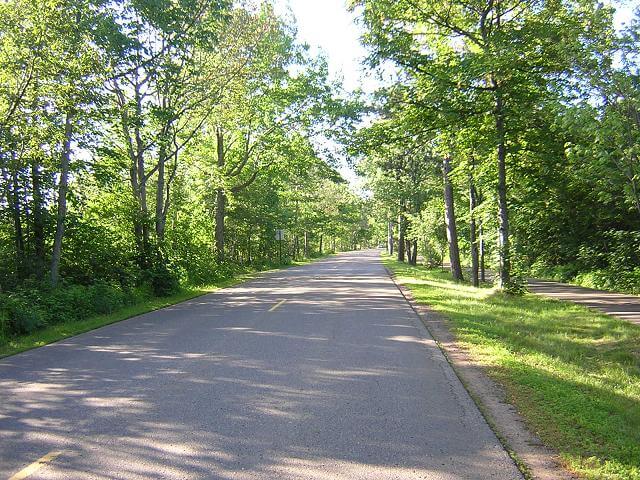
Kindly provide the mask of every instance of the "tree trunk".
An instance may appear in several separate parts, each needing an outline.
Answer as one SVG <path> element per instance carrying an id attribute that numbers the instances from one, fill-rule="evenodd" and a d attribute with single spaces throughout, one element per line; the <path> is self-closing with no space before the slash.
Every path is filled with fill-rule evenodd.
<path id="1" fill-rule="evenodd" d="M 145 269 L 151 267 L 151 251 L 150 232 L 149 217 L 146 199 L 146 185 L 144 194 L 140 211 L 141 220 L 142 244 L 142 264 Z"/>
<path id="2" fill-rule="evenodd" d="M 16 272 L 19 279 L 24 278 L 25 254 L 25 246 L 24 233 L 22 225 L 22 216 L 18 183 L 18 173 L 16 168 L 12 173 L 12 182 L 10 190 L 11 194 L 11 207 L 14 226 L 15 254 L 16 268 Z"/>
<path id="3" fill-rule="evenodd" d="M 477 205 L 477 198 L 476 189 L 474 183 L 473 176 L 470 176 L 469 183 L 470 214 L 470 233 L 471 255 L 472 266 L 471 270 L 472 274 L 472 282 L 474 287 L 479 287 L 479 255 L 476 234 L 476 223 L 475 212 Z"/>
<path id="4" fill-rule="evenodd" d="M 166 150 L 165 146 L 161 145 L 159 149 L 158 160 L 157 176 L 155 216 L 155 229 L 158 245 L 161 249 L 164 242 L 165 220 L 164 204 L 165 180 Z"/>
<path id="5" fill-rule="evenodd" d="M 164 254 L 164 242 L 168 215 L 171 203 L 171 188 L 177 173 L 177 165 L 179 152 L 176 144 L 176 149 L 173 153 L 169 154 L 166 145 L 161 144 L 158 156 L 158 171 L 156 197 L 156 212 L 155 227 L 157 240 L 160 254 Z M 172 157 L 174 161 L 167 175 L 167 161 Z M 169 135 L 166 132 L 168 125 L 162 133 L 163 139 Z"/>
<path id="6" fill-rule="evenodd" d="M 510 280 L 511 261 L 510 254 L 509 226 L 507 196 L 506 171 L 506 131 L 504 121 L 504 107 L 502 97 L 499 91 L 496 82 L 494 80 L 495 89 L 495 107 L 494 111 L 496 130 L 498 141 L 497 155 L 498 167 L 498 222 L 499 226 L 498 239 L 499 269 L 499 288 L 503 288 Z"/>
<path id="7" fill-rule="evenodd" d="M 304 256 L 305 258 L 309 258 L 310 254 L 309 247 L 309 236 L 307 231 L 305 231 L 304 234 Z"/>
<path id="8" fill-rule="evenodd" d="M 150 259 L 151 255 L 150 240 L 150 233 L 149 216 L 147 200 L 147 176 L 145 170 L 145 160 L 144 156 L 145 148 L 141 132 L 140 124 L 136 123 L 135 131 L 136 151 L 136 158 L 138 182 L 138 195 L 142 240 L 141 238 L 142 250 L 141 255 L 143 268 L 148 268 L 151 264 Z M 136 119 L 140 120 L 142 117 L 142 97 L 140 93 L 141 86 L 137 83 L 135 88 L 136 110 Z"/>
<path id="9" fill-rule="evenodd" d="M 416 261 L 417 256 L 416 247 L 416 241 L 414 240 L 407 240 L 409 239 L 405 240 L 406 246 L 406 254 L 408 263 L 415 266 L 417 262 Z"/>
<path id="10" fill-rule="evenodd" d="M 44 200 L 42 194 L 42 180 L 40 171 L 40 167 L 34 159 L 31 165 L 31 180 L 33 199 L 33 231 L 34 261 L 33 266 L 37 279 L 41 281 L 44 277 Z"/>
<path id="11" fill-rule="evenodd" d="M 393 223 L 390 219 L 388 222 L 387 249 L 388 253 L 391 257 L 392 256 L 394 252 L 394 248 Z"/>
<path id="12" fill-rule="evenodd" d="M 332 253 L 336 253 L 336 241 L 335 237 L 336 236 L 332 237 Z"/>
<path id="13" fill-rule="evenodd" d="M 60 178 L 58 190 L 56 228 L 52 254 L 50 276 L 51 285 L 55 288 L 59 279 L 59 272 L 67 209 L 68 178 L 71 152 L 71 141 L 73 132 L 72 117 L 72 113 L 67 113 L 65 121 L 65 136 L 61 158 L 60 169 Z"/>
<path id="14" fill-rule="evenodd" d="M 138 266 L 143 269 L 146 268 L 146 260 L 144 252 L 143 231 L 142 223 L 143 223 L 141 218 L 135 218 L 133 222 L 134 232 L 135 241 L 138 254 Z"/>
<path id="15" fill-rule="evenodd" d="M 142 107 L 143 97 L 141 93 L 142 83 L 139 78 L 139 73 L 136 68 L 133 73 L 134 77 L 134 89 L 135 117 L 130 119 L 128 102 L 122 89 L 114 81 L 120 116 L 120 125 L 122 136 L 125 141 L 130 164 L 129 169 L 131 189 L 137 210 L 133 220 L 133 227 L 138 259 L 138 266 L 142 269 L 149 268 L 150 250 L 147 198 L 146 197 L 147 175 L 145 171 L 145 164 L 144 153 L 146 149 L 141 131 L 142 121 Z M 130 128 L 133 124 L 133 134 Z"/>
<path id="16" fill-rule="evenodd" d="M 413 242 L 412 255 L 411 264 L 415 266 L 417 265 L 418 247 L 418 241 L 416 238 Z"/>
<path id="17" fill-rule="evenodd" d="M 443 160 L 444 193 L 445 215 L 445 220 L 447 237 L 449 248 L 449 257 L 451 268 L 451 273 L 454 279 L 459 281 L 463 280 L 463 275 L 460 260 L 454 203 L 453 187 L 450 178 L 450 174 L 451 166 L 449 157 L 445 156 Z"/>
<path id="18" fill-rule="evenodd" d="M 323 253 L 323 234 L 320 234 L 319 243 L 319 252 L 321 256 Z"/>
<path id="19" fill-rule="evenodd" d="M 434 259 L 432 258 L 431 251 L 429 247 L 429 244 L 428 237 L 425 236 L 423 239 L 423 248 L 426 256 L 425 260 L 428 265 L 432 265 L 434 263 Z"/>
<path id="20" fill-rule="evenodd" d="M 145 169 L 144 153 L 141 149 L 137 154 L 137 163 L 138 189 L 136 197 L 138 201 L 139 214 L 138 223 L 136 227 L 136 231 L 140 236 L 139 243 L 141 247 L 140 255 L 142 268 L 147 269 L 150 265 L 150 247 L 149 216 L 147 200 L 147 181 Z M 141 140 L 140 141 L 140 148 L 143 148 Z"/>
<path id="21" fill-rule="evenodd" d="M 218 262 L 224 261 L 224 245 L 225 241 L 224 237 L 225 231 L 224 224 L 226 211 L 226 197 L 224 188 L 218 188 L 216 194 L 215 227 L 215 242 Z M 225 163 L 224 144 L 224 139 L 221 127 L 216 128 L 217 150 L 217 165 L 220 172 L 224 167 Z"/>
<path id="22" fill-rule="evenodd" d="M 484 230 L 483 223 L 481 220 L 479 228 L 479 233 L 480 237 L 479 244 L 480 269 L 480 279 L 483 283 L 486 281 L 485 260 L 485 251 Z"/>
<path id="23" fill-rule="evenodd" d="M 400 214 L 398 218 L 398 246 L 397 257 L 398 261 L 405 262 L 405 226 L 406 228 L 405 222 L 404 215 Z"/>

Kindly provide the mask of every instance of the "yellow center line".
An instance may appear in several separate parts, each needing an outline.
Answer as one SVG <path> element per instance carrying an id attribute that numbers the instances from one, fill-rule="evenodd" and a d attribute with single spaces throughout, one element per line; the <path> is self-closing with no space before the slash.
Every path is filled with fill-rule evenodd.
<path id="1" fill-rule="evenodd" d="M 61 451 L 52 451 L 31 464 L 9 478 L 8 480 L 19 480 L 24 479 L 28 477 L 39 470 L 43 467 L 48 464 L 54 460 L 64 452 Z"/>
<path id="2" fill-rule="evenodd" d="M 282 300 L 275 305 L 269 309 L 269 312 L 273 312 L 274 311 L 282 305 L 288 300 L 285 299 L 283 300 Z"/>

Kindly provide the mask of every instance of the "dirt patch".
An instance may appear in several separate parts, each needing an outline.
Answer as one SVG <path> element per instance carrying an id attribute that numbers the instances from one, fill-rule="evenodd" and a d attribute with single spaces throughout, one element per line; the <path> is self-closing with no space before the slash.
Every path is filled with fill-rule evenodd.
<path id="1" fill-rule="evenodd" d="M 425 305 L 419 305 L 408 288 L 398 283 L 393 273 L 388 268 L 387 271 L 400 291 L 433 337 L 465 387 L 500 440 L 512 456 L 527 478 L 538 480 L 574 480 L 578 478 L 562 467 L 559 455 L 543 444 L 537 436 L 527 428 L 524 420 L 512 404 L 507 403 L 504 389 L 489 377 L 482 367 L 473 361 L 467 352 L 457 343 L 447 318 Z"/>

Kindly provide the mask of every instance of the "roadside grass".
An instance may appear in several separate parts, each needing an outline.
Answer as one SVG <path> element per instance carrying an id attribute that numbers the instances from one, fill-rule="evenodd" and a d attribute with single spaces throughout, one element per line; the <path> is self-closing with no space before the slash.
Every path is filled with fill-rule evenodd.
<path id="1" fill-rule="evenodd" d="M 470 284 L 454 282 L 447 271 L 410 266 L 388 258 L 382 258 L 386 266 L 396 274 L 398 281 L 409 288 L 418 302 L 428 305 L 448 318 L 456 338 L 476 362 L 482 365 L 489 375 L 505 387 L 508 399 L 545 443 L 559 452 L 567 468 L 585 478 L 603 480 L 640 480 L 640 326 L 591 311 L 581 306 L 543 298 L 530 294 L 519 297 L 502 294 L 487 286 L 475 290 Z"/>
<path id="2" fill-rule="evenodd" d="M 238 273 L 232 277 L 218 281 L 215 284 L 197 287 L 183 287 L 175 294 L 165 297 L 155 297 L 123 308 L 109 314 L 92 316 L 84 320 L 63 322 L 54 324 L 25 335 L 17 336 L 0 342 L 0 358 L 8 356 L 45 345 L 136 316 L 183 302 L 215 291 L 224 288 L 239 284 L 252 279 L 261 274 L 294 266 L 301 266 L 330 256 L 324 255 L 316 258 L 295 261 L 271 270 L 258 271 L 254 270 Z"/>

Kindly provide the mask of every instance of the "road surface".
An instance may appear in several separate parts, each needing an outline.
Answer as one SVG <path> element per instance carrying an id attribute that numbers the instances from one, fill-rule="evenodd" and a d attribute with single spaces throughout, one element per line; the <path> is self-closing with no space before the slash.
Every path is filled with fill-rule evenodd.
<path id="1" fill-rule="evenodd" d="M 297 479 L 522 479 L 521 475 L 484 420 L 432 339 L 386 274 L 375 250 L 341 255 L 306 266 L 270 273 L 254 281 L 115 324 L 45 347 L 0 360 L 0 478 L 8 478 L 25 468 L 29 478 Z"/>
<path id="2" fill-rule="evenodd" d="M 558 282 L 545 280 L 536 280 L 532 279 L 528 281 L 529 289 L 533 293 L 560 300 L 577 303 L 599 311 L 631 322 L 640 325 L 640 297 L 632 295 L 596 290 L 574 285 L 566 284 Z"/>

